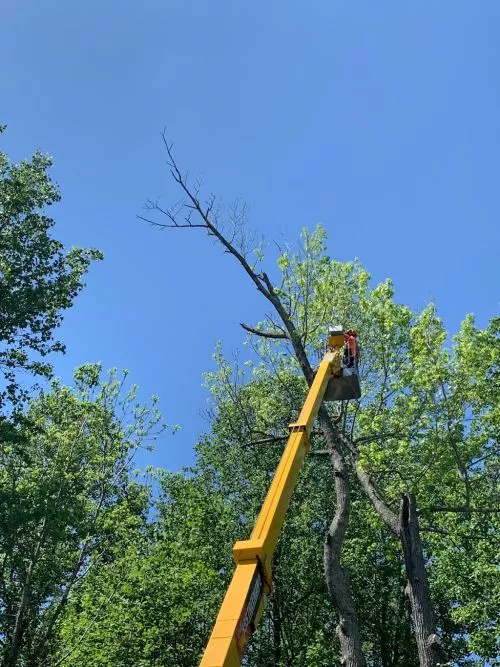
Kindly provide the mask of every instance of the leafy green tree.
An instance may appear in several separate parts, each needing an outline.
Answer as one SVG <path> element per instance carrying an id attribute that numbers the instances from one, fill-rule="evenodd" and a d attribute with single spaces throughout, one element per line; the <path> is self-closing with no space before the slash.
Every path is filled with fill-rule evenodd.
<path id="1" fill-rule="evenodd" d="M 131 535 L 144 525 L 149 507 L 149 496 L 146 487 L 132 480 L 130 474 L 133 455 L 160 427 L 155 402 L 150 406 L 137 404 L 134 389 L 124 396 L 123 385 L 125 377 L 113 372 L 107 381 L 102 379 L 99 366 L 86 364 L 75 371 L 75 389 L 67 388 L 54 381 L 50 390 L 33 399 L 24 413 L 17 413 L 13 422 L 0 433 L 0 664 L 4 667 L 19 665 L 40 666 L 50 664 L 56 635 L 70 597 L 91 570 L 118 557 L 129 544 Z"/>
<path id="2" fill-rule="evenodd" d="M 157 519 L 140 535 L 136 535 L 118 559 L 93 570 L 71 600 L 61 630 L 63 664 L 70 665 L 90 664 L 95 666 L 120 665 L 186 667 L 197 664 L 201 648 L 209 632 L 214 609 L 223 591 L 224 579 L 220 574 L 221 569 L 230 567 L 230 551 L 219 548 L 221 544 L 229 544 L 235 535 L 235 518 L 223 505 L 222 497 L 201 479 L 175 474 L 161 473 L 161 498 L 157 510 Z"/>
<path id="3" fill-rule="evenodd" d="M 45 359 L 50 352 L 64 351 L 64 344 L 53 337 L 53 332 L 61 322 L 63 311 L 71 306 L 75 297 L 83 286 L 83 279 L 91 261 L 101 258 L 101 253 L 95 250 L 74 248 L 65 253 L 62 243 L 50 235 L 55 221 L 46 215 L 46 209 L 61 199 L 59 192 L 48 173 L 52 163 L 51 158 L 37 151 L 30 160 L 13 164 L 5 153 L 0 153 L 0 367 L 5 379 L 4 388 L 0 395 L 0 404 L 19 397 L 19 387 L 16 381 L 16 371 L 21 370 L 50 377 L 51 367 Z M 6 128 L 0 126 L 0 134 Z"/>
<path id="4" fill-rule="evenodd" d="M 335 489 L 329 457 L 325 455 L 325 441 L 320 431 L 314 431 L 311 454 L 307 457 L 291 502 L 274 562 L 274 588 L 262 623 L 249 648 L 248 664 L 254 666 L 289 665 L 321 667 L 341 663 L 332 652 L 339 616 L 332 613 L 323 568 L 325 534 L 328 529 L 328 517 L 334 513 Z M 246 517 L 240 539 L 251 530 L 282 452 L 288 424 L 295 419 L 304 398 L 305 383 L 285 357 L 274 357 L 272 367 L 262 364 L 253 365 L 250 380 L 234 369 L 219 355 L 219 372 L 209 375 L 210 388 L 215 401 L 213 436 L 197 449 L 199 466 L 204 470 L 209 465 L 217 470 L 217 478 L 225 496 L 238 503 L 240 516 Z M 361 490 L 353 484 L 351 499 L 351 519 L 343 551 L 343 563 L 351 573 L 351 586 L 356 602 L 363 639 L 363 648 L 368 664 L 417 665 L 415 644 L 410 634 L 401 574 L 402 560 L 397 541 L 387 537 Z M 382 651 L 388 662 L 380 662 Z M 390 662 L 390 652 L 394 654 L 394 662 Z"/>
<path id="5" fill-rule="evenodd" d="M 498 548 L 498 385 L 498 320 L 494 319 L 485 330 L 477 330 L 468 316 L 451 349 L 443 347 L 443 330 L 432 307 L 417 315 L 394 303 L 390 285 L 382 285 L 371 291 L 358 290 L 352 298 L 367 314 L 363 351 L 367 399 L 340 414 L 345 433 L 355 429 L 361 464 L 383 490 L 386 502 L 396 504 L 401 494 L 408 491 L 420 499 L 421 539 L 431 587 L 434 614 L 445 650 L 456 662 L 472 662 L 492 664 L 495 654 L 496 620 L 500 606 L 496 559 Z M 280 352 L 276 343 L 266 342 L 257 348 L 262 363 L 253 366 L 250 383 L 219 356 L 220 370 L 211 376 L 211 387 L 218 409 L 214 414 L 214 436 L 199 459 L 203 468 L 210 460 L 220 473 L 224 470 L 224 495 L 241 498 L 240 513 L 254 509 L 246 524 L 252 525 L 277 461 L 287 422 L 295 419 L 306 389 L 294 368 L 294 361 Z M 291 644 L 279 647 L 282 664 L 331 664 L 331 641 L 323 615 L 328 609 L 327 599 L 320 596 L 320 605 L 306 618 L 315 619 L 305 625 L 300 615 L 295 618 L 286 610 L 293 598 L 308 595 L 302 587 L 305 572 L 313 572 L 314 590 L 322 590 L 320 558 L 310 551 L 312 545 L 319 546 L 333 508 L 333 491 L 324 444 L 318 431 L 294 496 L 275 561 L 276 586 L 266 619 L 250 650 L 251 665 L 281 664 L 270 649 L 269 620 L 284 615 L 278 626 L 292 622 Z M 388 532 L 356 475 L 352 480 L 351 516 L 342 558 L 349 571 L 368 665 L 417 665 L 417 650 L 408 620 L 411 613 L 399 539 Z M 394 402 L 374 434 L 374 421 L 378 418 L 381 395 L 376 391 L 370 400 L 370 380 L 377 370 L 376 359 L 390 358 L 379 350 L 375 356 L 370 341 L 378 344 L 383 312 L 388 319 L 405 324 L 392 345 L 396 365 L 406 370 L 398 401 Z M 424 336 L 446 364 L 448 386 L 459 391 L 455 426 L 465 427 L 459 439 L 450 441 L 446 431 L 452 393 L 445 404 L 439 404 L 443 392 L 432 392 L 440 375 L 436 360 L 431 364 L 428 353 L 416 355 Z M 334 286 L 342 293 L 342 282 L 361 269 L 345 264 L 335 270 L 342 278 Z M 311 636 L 321 637 L 323 661 L 311 662 Z M 400 364 L 404 327 L 412 344 L 406 364 Z M 307 657 L 287 653 L 295 638 Z M 396 380 L 396 372 L 391 370 L 388 376 Z M 252 489 L 260 489 L 256 499 Z M 425 393 L 416 390 L 424 384 Z"/>
<path id="6" fill-rule="evenodd" d="M 169 211 L 150 202 L 150 222 L 160 227 L 204 229 L 238 262 L 255 287 L 273 307 L 273 313 L 257 326 L 244 325 L 267 370 L 279 374 L 284 362 L 287 371 L 301 374 L 310 385 L 327 325 L 333 320 L 360 331 L 363 344 L 363 400 L 343 407 L 339 415 L 323 406 L 318 420 L 325 445 L 315 454 L 329 456 L 334 474 L 335 504 L 324 547 L 325 574 L 328 591 L 339 615 L 336 631 L 344 664 L 355 667 L 367 664 L 391 664 L 402 655 L 388 648 L 375 657 L 368 642 L 363 640 L 353 592 L 345 567 L 349 537 L 358 527 L 352 525 L 353 502 L 359 490 L 371 509 L 371 522 L 387 536 L 372 550 L 382 564 L 389 560 L 388 545 L 399 544 L 399 558 L 404 561 L 405 590 L 411 611 L 411 625 L 421 667 L 430 667 L 445 662 L 445 647 L 452 657 L 466 658 L 470 631 L 458 622 L 460 602 L 448 599 L 439 605 L 430 593 L 439 562 L 435 549 L 438 535 L 449 536 L 439 525 L 439 512 L 483 516 L 492 536 L 495 530 L 497 495 L 481 496 L 481 479 L 486 478 L 490 489 L 499 458 L 496 433 L 490 422 L 496 418 L 492 405 L 498 404 L 498 356 L 496 351 L 498 337 L 491 329 L 489 345 L 475 352 L 483 358 L 490 404 L 481 403 L 475 412 L 473 397 L 462 392 L 464 372 L 469 377 L 475 362 L 470 358 L 468 371 L 462 366 L 459 351 L 446 347 L 446 333 L 432 305 L 418 314 L 396 303 L 390 280 L 372 289 L 368 274 L 356 263 L 341 264 L 328 258 L 323 230 L 305 234 L 299 252 L 283 252 L 278 262 L 279 274 L 274 280 L 261 268 L 262 250 L 253 246 L 244 228 L 244 212 L 234 208 L 228 222 L 222 219 L 222 209 L 211 196 L 206 204 L 200 201 L 199 188 L 192 188 L 173 157 L 171 146 L 165 142 L 172 175 L 186 199 Z M 493 629 L 492 603 L 480 631 L 487 634 Z M 384 602 L 386 608 L 400 609 L 400 594 L 394 603 Z M 488 549 L 484 571 L 494 571 Z M 485 332 L 474 330 L 473 335 L 477 342 L 486 339 Z M 483 643 L 480 654 L 486 659 L 492 648 Z M 483 410 L 489 414 L 488 431 L 481 415 Z M 476 534 L 471 538 L 484 546 L 485 540 Z M 380 645 L 387 646 L 388 631 Z"/>
<path id="7" fill-rule="evenodd" d="M 231 543 L 249 534 L 279 460 L 289 423 L 294 420 L 322 352 L 324 331 L 332 319 L 357 328 L 362 338 L 363 400 L 323 411 L 289 511 L 274 562 L 274 588 L 258 633 L 253 637 L 244 663 L 250 667 L 357 665 L 396 667 L 438 664 L 445 652 L 454 664 L 494 664 L 496 627 L 499 605 L 496 558 L 498 529 L 499 325 L 495 318 L 485 330 L 477 329 L 469 316 L 450 347 L 445 329 L 432 305 L 417 313 L 396 302 L 390 280 L 372 288 L 368 274 L 358 263 L 339 263 L 327 256 L 325 231 L 305 232 L 298 252 L 284 251 L 278 259 L 278 278 L 273 281 L 256 267 L 262 258 L 260 247 L 254 256 L 237 216 L 231 233 L 225 236 L 219 221 L 212 218 L 213 200 L 205 209 L 188 189 L 189 208 L 202 216 L 203 225 L 233 255 L 277 312 L 255 326 L 245 325 L 251 350 L 246 371 L 229 364 L 218 350 L 219 371 L 206 376 L 213 401 L 210 432 L 196 445 L 196 465 L 180 474 L 158 472 L 160 491 L 154 513 L 129 527 L 112 557 L 99 559 L 67 601 L 51 652 L 55 664 L 196 666 L 232 572 Z M 167 213 L 169 226 L 194 227 L 190 217 L 179 224 L 175 213 Z M 187 185 L 173 162 L 174 177 L 183 188 Z"/>
<path id="8" fill-rule="evenodd" d="M 218 352 L 220 369 L 206 378 L 213 398 L 212 429 L 196 446 L 197 464 L 183 473 L 160 473 L 160 491 L 156 513 L 145 538 L 123 554 L 123 558 L 93 570 L 71 600 L 62 626 L 67 664 L 197 666 L 233 569 L 231 545 L 251 530 L 282 451 L 284 434 L 303 397 L 304 380 L 283 368 L 279 378 L 262 368 L 254 369 L 255 377 L 246 383 L 244 374 L 231 368 Z M 273 593 L 261 626 L 250 646 L 246 664 L 258 667 L 285 666 L 321 667 L 340 663 L 331 657 L 337 619 L 331 612 L 322 568 L 325 519 L 333 510 L 333 484 L 328 459 L 318 454 L 307 459 L 287 517 L 275 561 Z M 394 539 L 383 552 L 377 543 L 383 533 L 363 495 L 357 492 L 353 501 L 355 516 L 361 515 L 361 525 L 346 543 L 345 556 L 349 564 L 356 563 L 354 586 L 364 630 L 366 652 L 373 656 L 372 664 L 416 665 L 415 650 L 406 616 L 400 610 L 402 596 L 401 557 Z M 397 654 L 393 663 L 377 663 L 382 642 Z M 324 446 L 318 433 L 314 437 L 315 452 Z M 388 558 L 384 569 L 381 564 L 383 558 Z"/>
<path id="9" fill-rule="evenodd" d="M 306 384 L 287 357 L 270 357 L 274 365 L 251 362 L 250 371 L 230 365 L 219 350 L 216 355 L 219 370 L 206 376 L 212 400 L 210 432 L 196 445 L 196 464 L 182 473 L 160 473 L 160 495 L 149 527 L 133 539 L 120 557 L 91 571 L 70 602 L 62 627 L 65 664 L 197 666 L 232 571 L 231 545 L 250 532 L 281 454 L 288 423 L 293 420 L 303 399 Z M 382 483 L 396 465 L 398 483 L 426 499 L 422 511 L 422 545 L 427 556 L 434 611 L 444 646 L 457 664 L 484 663 L 495 655 L 493 622 L 498 610 L 495 557 L 494 475 L 479 462 L 487 492 L 479 491 L 467 520 L 458 504 L 454 458 L 446 459 L 446 449 L 439 450 L 439 498 L 433 496 L 437 472 L 425 461 L 402 462 L 391 438 L 388 451 L 375 439 L 361 442 L 365 454 L 377 445 L 370 457 L 386 456 L 387 467 L 372 471 Z M 251 642 L 245 664 L 254 667 L 323 667 L 342 664 L 332 653 L 338 616 L 332 614 L 322 568 L 324 535 L 334 508 L 334 485 L 321 431 L 314 431 L 311 455 L 307 458 L 289 510 L 274 563 L 274 589 L 258 632 Z M 351 574 L 350 582 L 356 602 L 366 664 L 376 667 L 416 667 L 419 663 L 410 621 L 411 610 L 405 591 L 407 585 L 399 540 L 388 531 L 353 474 L 350 523 L 342 553 L 343 564 Z M 466 320 L 467 339 L 482 337 L 491 354 L 482 357 L 485 368 L 494 357 L 491 325 L 486 331 L 473 333 L 470 320 Z M 492 398 L 495 389 L 485 381 L 488 375 L 475 366 L 474 374 L 483 378 L 485 392 Z M 417 486 L 409 487 L 411 476 L 418 468 L 421 478 Z M 492 416 L 484 400 L 482 414 L 489 425 Z M 487 460 L 495 459 L 491 448 Z M 473 650 L 477 657 L 466 660 Z M 439 500 L 444 506 L 430 506 Z"/>

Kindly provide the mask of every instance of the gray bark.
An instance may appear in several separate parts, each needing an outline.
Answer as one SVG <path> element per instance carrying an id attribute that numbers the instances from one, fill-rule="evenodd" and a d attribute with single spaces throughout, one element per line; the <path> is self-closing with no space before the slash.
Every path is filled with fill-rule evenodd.
<path id="1" fill-rule="evenodd" d="M 21 649 L 23 637 L 25 630 L 25 613 L 31 593 L 31 584 L 34 571 L 38 561 L 45 537 L 46 520 L 44 519 L 39 540 L 35 549 L 35 552 L 29 564 L 25 581 L 23 586 L 19 604 L 15 617 L 14 625 L 11 636 L 7 642 L 5 654 L 1 667 L 14 667 L 18 661 L 19 654 Z"/>
<path id="2" fill-rule="evenodd" d="M 348 525 L 350 510 L 350 491 L 348 475 L 344 461 L 336 446 L 336 432 L 324 407 L 319 412 L 319 421 L 331 453 L 331 459 L 335 478 L 336 500 L 336 510 L 325 539 L 324 552 L 324 561 L 325 577 L 328 591 L 339 613 L 339 622 L 336 628 L 336 632 L 341 646 L 341 664 L 345 667 L 365 667 L 365 661 L 361 646 L 361 640 L 355 604 L 351 593 L 348 574 L 341 565 L 340 558 L 342 545 Z"/>
<path id="3" fill-rule="evenodd" d="M 447 663 L 447 658 L 436 631 L 435 621 L 433 615 L 431 599 L 423 551 L 420 539 L 418 516 L 416 510 L 415 497 L 409 493 L 403 494 L 399 515 L 395 514 L 387 505 L 368 474 L 356 464 L 356 471 L 361 485 L 380 517 L 392 531 L 401 541 L 407 579 L 406 593 L 410 601 L 412 621 L 418 650 L 420 667 L 436 667 Z"/>
<path id="4" fill-rule="evenodd" d="M 412 619 L 418 650 L 420 667 L 434 667 L 445 664 L 447 660 L 439 638 L 436 633 L 436 629 L 431 600 L 427 574 L 422 547 L 420 540 L 419 527 L 414 494 L 405 493 L 402 498 L 399 516 L 399 533 L 403 550 L 406 572 L 408 579 L 406 591 L 410 601 L 412 613 Z"/>

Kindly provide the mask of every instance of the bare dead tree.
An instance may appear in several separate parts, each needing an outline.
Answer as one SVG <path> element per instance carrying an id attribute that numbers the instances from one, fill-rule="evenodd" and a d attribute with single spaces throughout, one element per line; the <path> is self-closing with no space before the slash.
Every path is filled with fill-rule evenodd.
<path id="1" fill-rule="evenodd" d="M 272 306 L 279 320 L 271 331 L 262 331 L 258 328 L 243 324 L 243 328 L 254 335 L 288 340 L 308 385 L 313 383 L 314 371 L 306 352 L 303 334 L 297 330 L 292 315 L 265 271 L 259 272 L 250 260 L 250 252 L 255 247 L 253 239 L 246 232 L 246 209 L 238 205 L 231 210 L 229 225 L 224 226 L 220 218 L 221 208 L 213 194 L 203 204 L 200 199 L 201 181 L 194 181 L 192 186 L 187 172 L 182 173 L 173 155 L 173 147 L 163 132 L 162 137 L 168 158 L 167 162 L 172 177 L 183 193 L 183 199 L 167 209 L 148 199 L 145 208 L 149 215 L 142 215 L 138 218 L 158 228 L 185 229 L 203 229 L 210 236 L 217 240 L 225 251 L 236 259 L 258 291 Z M 341 664 L 345 667 L 365 667 L 355 603 L 351 591 L 348 576 L 339 560 L 350 514 L 350 481 L 345 461 L 340 449 L 340 432 L 325 408 L 321 407 L 318 418 L 332 465 L 336 497 L 336 509 L 325 538 L 324 555 L 325 579 L 330 596 L 338 612 L 339 620 L 336 630 L 341 650 Z"/>

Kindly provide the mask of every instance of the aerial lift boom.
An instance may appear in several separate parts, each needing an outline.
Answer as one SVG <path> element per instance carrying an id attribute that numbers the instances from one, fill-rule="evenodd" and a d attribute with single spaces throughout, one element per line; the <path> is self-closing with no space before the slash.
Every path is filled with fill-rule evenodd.
<path id="1" fill-rule="evenodd" d="M 238 667 L 241 663 L 248 640 L 259 622 L 264 606 L 265 599 L 272 587 L 271 564 L 273 555 L 297 478 L 305 456 L 309 449 L 309 437 L 320 406 L 323 400 L 347 400 L 361 397 L 356 362 L 356 332 L 344 333 L 341 327 L 332 327 L 329 331 L 326 352 L 320 364 L 297 421 L 289 426 L 290 436 L 254 528 L 249 539 L 234 543 L 233 552 L 236 568 L 222 604 L 214 627 L 199 667 Z"/>

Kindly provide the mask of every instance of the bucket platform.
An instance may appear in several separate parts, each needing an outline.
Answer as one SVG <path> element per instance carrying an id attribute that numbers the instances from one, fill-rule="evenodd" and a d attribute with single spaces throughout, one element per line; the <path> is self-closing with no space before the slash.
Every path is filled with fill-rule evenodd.
<path id="1" fill-rule="evenodd" d="M 357 332 L 353 330 L 344 331 L 342 326 L 333 326 L 329 328 L 326 350 L 332 352 L 335 350 L 341 351 L 342 356 L 340 360 L 340 369 L 331 377 L 327 386 L 323 400 L 327 402 L 353 400 L 360 399 L 361 393 L 358 366 L 359 353 L 357 341 Z"/>
<path id="2" fill-rule="evenodd" d="M 331 377 L 328 383 L 323 400 L 326 402 L 352 400 L 361 398 L 361 390 L 357 365 L 356 363 L 352 368 L 343 368 L 341 377 Z"/>

